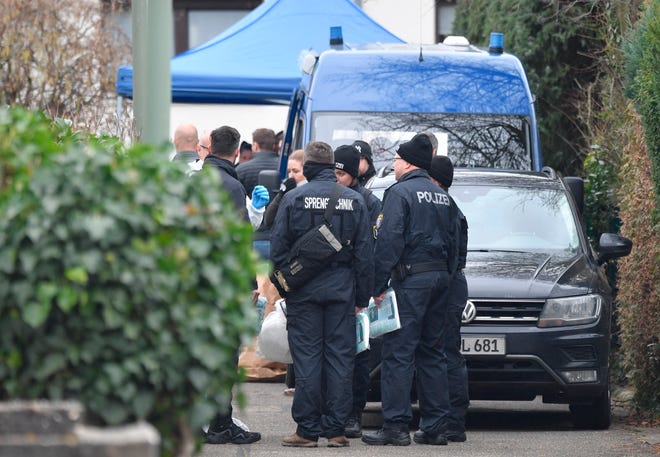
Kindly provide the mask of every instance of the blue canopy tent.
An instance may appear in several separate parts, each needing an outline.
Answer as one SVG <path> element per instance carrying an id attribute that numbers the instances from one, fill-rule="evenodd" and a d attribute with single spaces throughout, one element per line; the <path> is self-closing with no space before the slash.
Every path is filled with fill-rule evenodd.
<path id="1" fill-rule="evenodd" d="M 382 42 L 397 43 L 402 41 L 370 18 L 350 0 L 267 0 L 224 32 L 204 44 L 171 58 L 172 101 L 183 103 L 288 103 L 301 78 L 299 59 L 301 52 L 312 49 L 319 52 L 329 48 L 330 27 L 341 26 L 345 43 L 350 44 Z M 123 66 L 118 69 L 117 94 L 124 97 L 133 97 L 132 66 Z"/>

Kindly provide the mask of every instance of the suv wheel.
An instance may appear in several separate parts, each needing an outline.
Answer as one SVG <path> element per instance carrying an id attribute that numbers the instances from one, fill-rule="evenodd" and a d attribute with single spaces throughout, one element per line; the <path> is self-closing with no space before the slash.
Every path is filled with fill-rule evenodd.
<path id="1" fill-rule="evenodd" d="M 606 391 L 589 404 L 570 404 L 569 406 L 573 423 L 577 428 L 588 429 L 595 429 L 600 430 L 609 428 L 611 421 L 611 404 L 609 384 L 608 385 Z"/>

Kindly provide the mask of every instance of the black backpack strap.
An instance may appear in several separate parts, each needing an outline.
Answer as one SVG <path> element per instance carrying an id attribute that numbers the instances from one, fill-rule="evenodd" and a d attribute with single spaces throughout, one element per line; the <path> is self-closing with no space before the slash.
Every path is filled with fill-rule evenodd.
<path id="1" fill-rule="evenodd" d="M 332 226 L 332 216 L 338 203 L 339 195 L 342 190 L 342 185 L 337 184 L 328 202 L 326 209 L 324 213 L 324 218 L 328 226 Z"/>

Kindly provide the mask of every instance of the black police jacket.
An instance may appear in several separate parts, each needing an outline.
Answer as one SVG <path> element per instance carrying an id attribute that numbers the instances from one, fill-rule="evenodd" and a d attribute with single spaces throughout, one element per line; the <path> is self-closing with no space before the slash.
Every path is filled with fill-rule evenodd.
<path id="1" fill-rule="evenodd" d="M 458 255 L 457 264 L 457 269 L 464 269 L 466 265 L 467 250 L 468 240 L 468 223 L 466 218 L 458 206 L 457 205 L 458 212 L 457 219 L 458 217 L 457 226 L 458 224 L 457 233 L 457 257 Z"/>
<path id="2" fill-rule="evenodd" d="M 303 287 L 287 294 L 287 301 L 302 303 L 352 302 L 359 307 L 367 307 L 373 285 L 373 254 L 366 206 L 361 195 L 346 187 L 341 186 L 337 205 L 333 214 L 331 231 L 345 246 L 328 265 Z M 312 228 L 322 223 L 327 202 L 337 186 L 333 169 L 330 164 L 328 169 L 323 169 L 306 184 L 289 191 L 283 196 L 272 228 L 270 256 L 274 270 L 281 269 L 286 263 L 289 252 L 295 241 Z"/>
<path id="3" fill-rule="evenodd" d="M 380 200 L 368 189 L 364 187 L 359 183 L 351 187 L 351 188 L 362 195 L 365 201 L 367 207 L 368 213 L 368 220 L 371 231 L 372 236 L 375 240 L 375 228 L 377 220 L 382 208 L 382 204 Z"/>
<path id="4" fill-rule="evenodd" d="M 451 248 L 456 221 L 451 214 L 451 202 L 448 194 L 430 181 L 429 174 L 425 170 L 417 169 L 405 174 L 385 192 L 382 211 L 377 224 L 377 236 L 374 253 L 375 275 L 374 295 L 378 295 L 386 289 L 393 270 L 400 264 L 417 264 L 444 261 L 448 261 L 448 253 Z M 403 279 L 406 287 L 428 287 L 424 275 L 411 275 Z"/>
<path id="5" fill-rule="evenodd" d="M 204 161 L 203 168 L 214 168 L 218 170 L 221 178 L 221 185 L 229 194 L 232 202 L 237 212 L 242 216 L 244 220 L 249 221 L 246 206 L 246 193 L 244 187 L 238 179 L 236 172 L 231 162 L 215 155 L 209 154 Z"/>

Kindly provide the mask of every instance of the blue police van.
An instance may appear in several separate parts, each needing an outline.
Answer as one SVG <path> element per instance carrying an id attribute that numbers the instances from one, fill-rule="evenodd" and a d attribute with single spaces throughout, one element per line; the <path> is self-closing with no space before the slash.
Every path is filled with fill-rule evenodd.
<path id="1" fill-rule="evenodd" d="M 421 131 L 432 131 L 439 140 L 438 154 L 449 155 L 456 167 L 481 167 L 540 171 L 543 167 L 533 98 L 522 64 L 517 57 L 503 51 L 503 34 L 493 33 L 488 50 L 471 45 L 465 37 L 452 36 L 435 45 L 403 44 L 370 44 L 345 48 L 340 44 L 317 55 L 311 52 L 302 60 L 303 78 L 291 101 L 280 167 L 281 177 L 285 176 L 287 154 L 311 141 L 324 141 L 335 147 L 361 139 L 370 144 L 376 169 L 389 164 L 398 145 Z M 341 37 L 330 42 L 341 43 Z"/>

